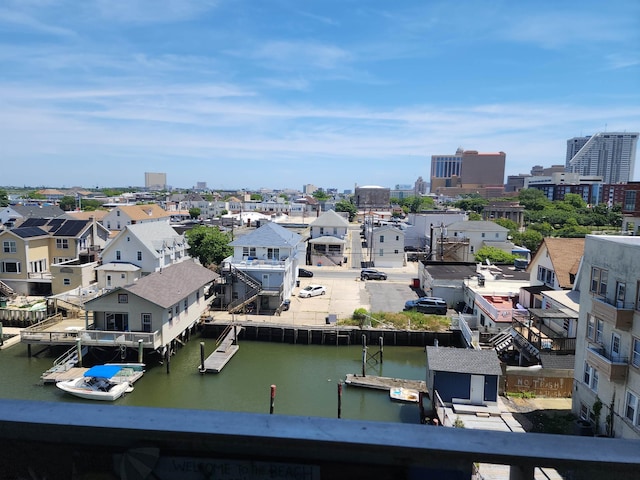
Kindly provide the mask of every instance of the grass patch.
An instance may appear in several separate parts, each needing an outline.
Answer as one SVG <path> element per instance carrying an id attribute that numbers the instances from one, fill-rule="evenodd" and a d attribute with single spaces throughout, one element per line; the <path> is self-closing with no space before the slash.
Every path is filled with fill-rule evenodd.
<path id="1" fill-rule="evenodd" d="M 370 326 L 374 328 L 383 327 L 403 330 L 447 331 L 451 325 L 451 321 L 449 317 L 441 315 L 430 315 L 424 314 L 414 311 L 392 312 L 383 312 L 371 313 L 357 309 L 351 319 L 340 319 L 339 324 L 359 327 Z"/>

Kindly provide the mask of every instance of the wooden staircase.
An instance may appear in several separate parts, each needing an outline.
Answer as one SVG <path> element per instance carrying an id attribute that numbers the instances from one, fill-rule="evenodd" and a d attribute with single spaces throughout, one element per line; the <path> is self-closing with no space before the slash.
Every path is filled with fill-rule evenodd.
<path id="1" fill-rule="evenodd" d="M 229 313 L 237 313 L 244 309 L 247 305 L 256 299 L 262 290 L 262 284 L 246 273 L 232 266 L 231 267 L 231 274 L 239 281 L 245 284 L 248 288 L 248 289 L 243 297 L 233 301 L 229 304 L 227 309 Z"/>

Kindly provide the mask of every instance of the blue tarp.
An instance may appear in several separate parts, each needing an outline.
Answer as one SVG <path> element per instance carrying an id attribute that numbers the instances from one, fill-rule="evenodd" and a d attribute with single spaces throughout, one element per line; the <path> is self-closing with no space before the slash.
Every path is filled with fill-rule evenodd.
<path id="1" fill-rule="evenodd" d="M 99 365 L 91 368 L 83 375 L 86 377 L 97 377 L 110 378 L 117 374 L 121 369 L 123 367 L 116 365 Z"/>

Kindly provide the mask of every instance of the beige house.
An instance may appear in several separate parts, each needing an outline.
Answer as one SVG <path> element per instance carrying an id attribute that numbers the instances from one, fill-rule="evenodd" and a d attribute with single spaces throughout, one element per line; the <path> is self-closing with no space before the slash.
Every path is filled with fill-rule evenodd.
<path id="1" fill-rule="evenodd" d="M 24 295 L 48 295 L 52 293 L 52 274 L 51 265 L 68 262 L 76 262 L 77 265 L 94 262 L 96 254 L 106 243 L 108 233 L 106 229 L 94 221 L 31 218 L 26 220 L 20 227 L 0 232 L 0 243 L 2 247 L 0 254 L 0 279 L 15 292 Z M 60 288 L 64 291 L 83 285 L 82 280 L 86 275 L 73 279 L 61 280 Z"/>
<path id="2" fill-rule="evenodd" d="M 79 337 L 84 345 L 103 345 L 136 347 L 141 340 L 145 349 L 154 349 L 169 348 L 171 342 L 198 323 L 202 314 L 208 310 L 208 303 L 204 296 L 205 287 L 220 277 L 210 270 L 197 264 L 192 259 L 168 267 L 160 272 L 156 272 L 141 278 L 134 283 L 110 291 L 85 303 L 86 312 L 92 312 L 94 321 L 93 328 L 79 332 Z"/>
<path id="3" fill-rule="evenodd" d="M 160 221 L 169 223 L 171 214 L 156 204 L 144 204 L 142 205 L 134 205 L 120 206 L 116 207 L 112 210 L 103 218 L 102 223 L 107 229 L 112 230 L 121 231 L 127 226 L 141 223 L 156 222 Z"/>

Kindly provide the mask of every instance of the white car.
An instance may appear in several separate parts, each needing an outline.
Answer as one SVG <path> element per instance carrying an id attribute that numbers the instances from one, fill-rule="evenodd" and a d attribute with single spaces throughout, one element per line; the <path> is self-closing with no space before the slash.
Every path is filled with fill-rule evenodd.
<path id="1" fill-rule="evenodd" d="M 326 287 L 319 285 L 310 285 L 302 289 L 297 295 L 302 298 L 317 296 L 326 294 Z"/>

